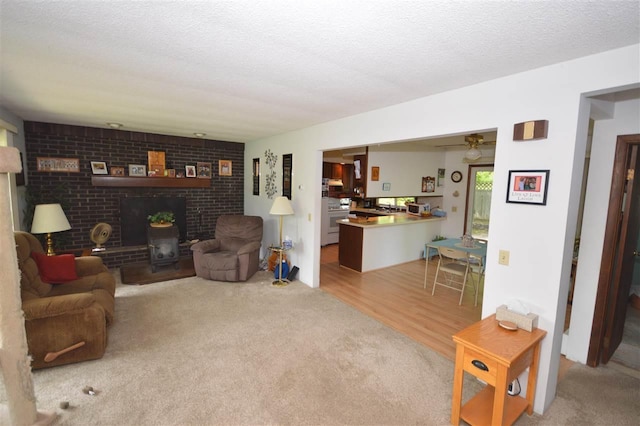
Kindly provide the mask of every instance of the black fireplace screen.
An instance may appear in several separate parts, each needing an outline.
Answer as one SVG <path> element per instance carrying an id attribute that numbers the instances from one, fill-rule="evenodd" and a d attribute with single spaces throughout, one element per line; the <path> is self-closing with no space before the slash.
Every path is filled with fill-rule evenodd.
<path id="1" fill-rule="evenodd" d="M 147 229 L 148 223 L 147 216 L 160 211 L 170 211 L 174 213 L 175 217 L 175 221 L 174 226 L 178 226 L 179 236 L 179 241 L 183 243 L 186 239 L 187 226 L 186 219 L 186 198 L 182 197 L 126 197 L 120 199 L 120 215 L 121 241 L 123 246 L 147 245 Z"/>

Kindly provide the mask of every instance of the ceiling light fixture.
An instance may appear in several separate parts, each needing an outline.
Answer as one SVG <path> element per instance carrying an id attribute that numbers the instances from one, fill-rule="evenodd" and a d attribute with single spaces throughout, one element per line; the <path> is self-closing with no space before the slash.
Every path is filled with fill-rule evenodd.
<path id="1" fill-rule="evenodd" d="M 464 157 L 468 160 L 473 161 L 479 159 L 482 155 L 481 151 L 477 148 L 479 144 L 483 144 L 483 136 L 475 133 L 465 137 L 465 142 L 469 145 L 469 149 L 465 153 Z"/>
<path id="2" fill-rule="evenodd" d="M 114 122 L 108 122 L 106 123 L 110 128 L 115 129 L 119 129 L 124 126 L 122 125 L 124 124 Z"/>
<path id="3" fill-rule="evenodd" d="M 471 147 L 465 154 L 465 158 L 469 160 L 475 160 L 479 159 L 482 155 L 481 151 L 475 147 Z"/>
<path id="4" fill-rule="evenodd" d="M 205 135 L 206 137 L 206 133 L 203 133 L 197 132 L 192 134 L 194 135 L 194 136 L 198 138 L 204 138 Z"/>

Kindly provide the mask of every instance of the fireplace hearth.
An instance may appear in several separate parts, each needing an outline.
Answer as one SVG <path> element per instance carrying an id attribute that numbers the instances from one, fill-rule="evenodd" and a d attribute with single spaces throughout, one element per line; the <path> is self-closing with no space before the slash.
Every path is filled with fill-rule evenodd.
<path id="1" fill-rule="evenodd" d="M 149 226 L 147 229 L 147 240 L 149 251 L 149 256 L 152 272 L 156 272 L 158 266 L 164 266 L 174 264 L 175 269 L 179 269 L 179 232 L 177 226 L 161 227 L 155 227 Z"/>

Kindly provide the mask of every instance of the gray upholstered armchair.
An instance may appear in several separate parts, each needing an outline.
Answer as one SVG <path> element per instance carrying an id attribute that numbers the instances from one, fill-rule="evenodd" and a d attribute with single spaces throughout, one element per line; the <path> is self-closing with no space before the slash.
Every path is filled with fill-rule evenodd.
<path id="1" fill-rule="evenodd" d="M 260 249 L 263 232 L 263 219 L 258 216 L 224 215 L 218 218 L 215 231 L 215 239 L 203 241 L 195 244 L 191 247 L 196 275 L 203 278 L 220 281 L 245 281 L 255 274 L 259 268 Z"/>

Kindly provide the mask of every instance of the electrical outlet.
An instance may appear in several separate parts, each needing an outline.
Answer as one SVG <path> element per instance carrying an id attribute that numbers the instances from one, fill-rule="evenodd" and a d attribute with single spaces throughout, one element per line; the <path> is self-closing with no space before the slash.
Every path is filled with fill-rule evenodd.
<path id="1" fill-rule="evenodd" d="M 452 206 L 452 212 L 457 212 L 457 206 Z"/>
<path id="2" fill-rule="evenodd" d="M 312 217 L 311 213 L 308 213 L 308 221 L 310 222 L 312 221 Z"/>
<path id="3" fill-rule="evenodd" d="M 509 260 L 510 252 L 507 250 L 499 250 L 499 264 L 506 265 L 508 266 L 509 264 Z"/>

